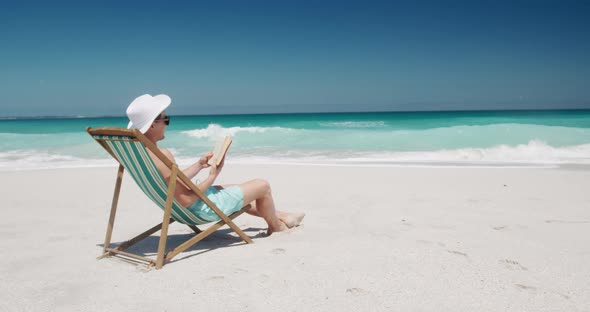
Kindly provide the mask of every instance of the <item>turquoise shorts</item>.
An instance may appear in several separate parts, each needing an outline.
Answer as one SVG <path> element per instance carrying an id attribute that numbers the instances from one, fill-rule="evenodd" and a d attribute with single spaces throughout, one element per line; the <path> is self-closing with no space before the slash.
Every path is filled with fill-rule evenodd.
<path id="1" fill-rule="evenodd" d="M 239 186 L 234 186 L 219 190 L 211 185 L 204 194 L 225 214 L 229 215 L 239 210 L 244 206 L 243 203 L 244 196 Z M 203 201 L 199 199 L 187 208 L 189 210 L 201 219 L 211 222 L 219 221 L 220 217 L 208 206 Z"/>

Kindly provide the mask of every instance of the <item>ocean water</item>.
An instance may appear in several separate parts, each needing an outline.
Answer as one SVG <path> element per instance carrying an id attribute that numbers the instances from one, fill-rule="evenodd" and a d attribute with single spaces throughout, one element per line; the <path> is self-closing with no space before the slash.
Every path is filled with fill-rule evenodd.
<path id="1" fill-rule="evenodd" d="M 228 154 L 227 163 L 362 165 L 423 166 L 554 166 L 564 164 L 590 164 L 590 110 L 572 110 L 568 111 L 531 111 L 351 113 L 246 115 L 194 116 L 173 116 L 164 141 L 159 144 L 171 150 L 181 165 L 194 161 L 203 153 L 213 148 L 216 141 L 226 135 L 233 136 L 234 141 Z M 114 126 L 125 127 L 128 121 L 123 117 L 106 117 L 102 118 L 45 118 L 0 120 L 0 170 L 20 170 L 46 168 L 114 166 L 114 161 L 85 131 L 85 127 Z"/>

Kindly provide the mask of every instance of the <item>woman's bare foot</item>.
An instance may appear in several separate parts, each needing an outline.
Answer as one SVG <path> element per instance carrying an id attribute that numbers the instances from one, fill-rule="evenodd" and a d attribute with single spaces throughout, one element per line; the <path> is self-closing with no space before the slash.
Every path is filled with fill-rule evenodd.
<path id="1" fill-rule="evenodd" d="M 275 227 L 268 226 L 267 234 L 269 237 L 272 233 L 276 232 L 279 232 L 284 231 L 289 229 L 286 224 L 279 220 L 277 223 L 279 224 Z"/>
<path id="2" fill-rule="evenodd" d="M 302 220 L 305 216 L 305 213 L 286 213 L 283 217 L 282 215 L 280 219 L 288 228 L 292 228 L 298 226 L 299 226 Z"/>

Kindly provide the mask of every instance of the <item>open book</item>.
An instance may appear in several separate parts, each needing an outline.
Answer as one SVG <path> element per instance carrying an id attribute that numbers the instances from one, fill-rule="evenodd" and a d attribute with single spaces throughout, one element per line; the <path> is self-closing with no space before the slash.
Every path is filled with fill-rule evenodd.
<path id="1" fill-rule="evenodd" d="M 224 158 L 227 151 L 232 142 L 232 138 L 230 136 L 226 136 L 226 137 L 219 141 L 216 145 L 213 151 L 213 156 L 209 159 L 208 164 L 211 165 L 214 163 L 218 166 Z"/>

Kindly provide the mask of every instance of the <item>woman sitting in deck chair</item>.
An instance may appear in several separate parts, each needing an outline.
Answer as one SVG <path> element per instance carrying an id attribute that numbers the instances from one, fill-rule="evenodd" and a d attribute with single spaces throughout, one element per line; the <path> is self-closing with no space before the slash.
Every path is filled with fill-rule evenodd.
<path id="1" fill-rule="evenodd" d="M 209 174 L 207 178 L 196 186 L 227 215 L 239 210 L 246 204 L 251 203 L 251 208 L 245 212 L 264 219 L 268 225 L 267 235 L 285 230 L 299 225 L 305 215 L 304 213 L 289 213 L 277 210 L 275 208 L 270 186 L 268 182 L 260 178 L 236 185 L 212 185 L 222 170 L 224 163 L 208 165 L 208 160 L 214 155 L 211 151 L 201 157 L 197 162 L 182 171 L 190 179 L 194 178 L 202 169 L 209 168 Z M 136 128 L 155 144 L 164 138 L 166 129 L 170 122 L 170 117 L 166 115 L 165 110 L 171 103 L 171 98 L 164 94 L 153 96 L 146 94 L 136 98 L 128 107 L 126 112 L 130 121 L 128 126 L 129 130 Z M 187 187 L 176 187 L 175 197 L 178 202 L 202 219 L 210 221 L 216 221 L 220 218 L 191 190 Z M 172 171 L 157 157 L 149 152 L 151 157 L 165 180 L 169 182 Z M 175 162 L 174 157 L 167 149 L 159 148 L 171 161 Z M 181 181 L 177 179 L 177 183 L 184 185 Z"/>

